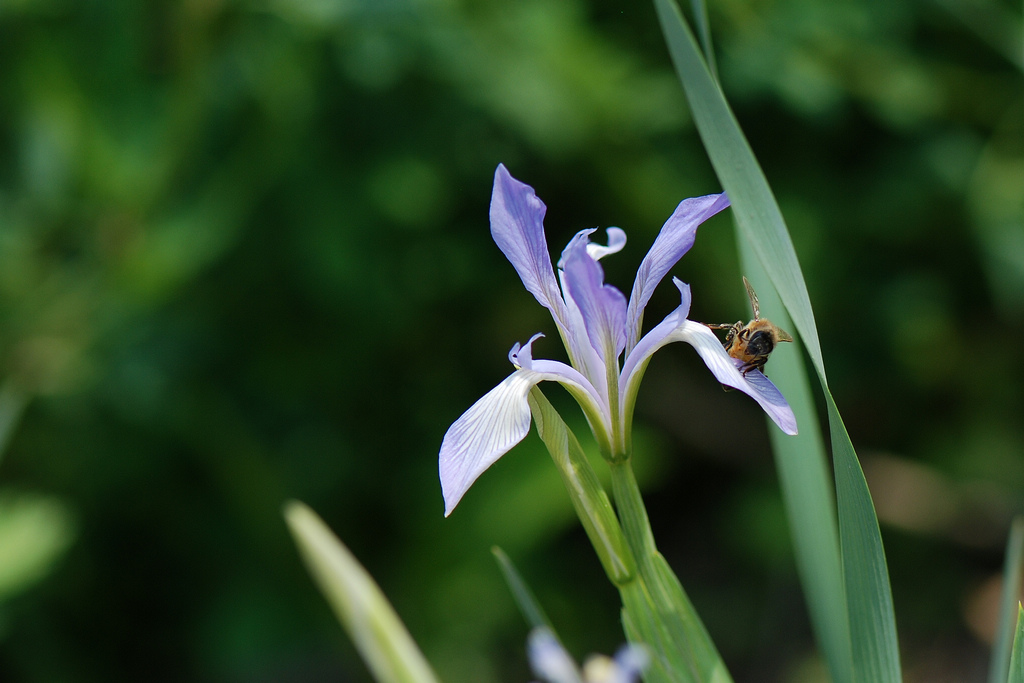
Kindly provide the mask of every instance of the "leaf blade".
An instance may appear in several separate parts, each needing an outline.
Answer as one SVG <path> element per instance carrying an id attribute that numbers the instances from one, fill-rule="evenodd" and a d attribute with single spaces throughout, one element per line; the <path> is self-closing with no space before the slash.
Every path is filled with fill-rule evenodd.
<path id="1" fill-rule="evenodd" d="M 1024 558 L 1024 517 L 1017 516 L 1013 521 L 1008 540 L 1004 567 L 1003 580 L 996 634 L 996 640 L 991 655 L 988 683 L 1000 683 L 1007 680 L 1010 664 L 1013 628 L 1014 607 L 1019 605 L 1018 597 Z"/>
<path id="2" fill-rule="evenodd" d="M 317 514 L 301 502 L 293 501 L 286 504 L 284 512 L 285 519 L 302 556 L 315 581 L 349 634 L 375 678 L 382 683 L 437 683 L 437 678 L 416 644 L 376 583 L 346 547 L 330 530 Z"/>
<path id="3" fill-rule="evenodd" d="M 1024 683 L 1024 611 L 1018 602 L 1018 612 L 1012 652 L 1007 683 Z"/>
<path id="4" fill-rule="evenodd" d="M 525 619 L 531 628 L 546 628 L 558 639 L 549 619 L 530 589 L 506 553 L 497 546 L 493 546 L 491 551 L 497 561 L 514 599 Z"/>
<path id="5" fill-rule="evenodd" d="M 882 683 L 900 681 L 899 656 L 887 567 L 874 507 L 850 439 L 830 393 L 809 296 L 790 236 L 768 183 L 722 93 L 702 57 L 694 37 L 673 0 L 654 0 L 669 50 L 690 106 L 691 114 L 712 163 L 732 203 L 737 226 L 764 269 L 786 307 L 813 363 L 829 408 L 829 421 L 835 470 L 840 546 L 854 666 L 854 679 Z M 878 677 L 859 679 L 856 672 L 864 670 Z M 864 587 L 874 591 L 867 597 L 855 591 Z M 845 680 L 847 673 L 833 670 L 833 677 Z"/>
<path id="6" fill-rule="evenodd" d="M 770 362 L 772 379 L 787 398 L 796 416 L 800 433 L 789 437 L 769 424 L 769 434 L 794 547 L 794 554 L 813 629 L 835 683 L 850 683 L 852 675 L 852 653 L 833 482 L 806 366 L 800 351 L 800 340 L 774 350 Z M 742 270 L 757 290 L 764 315 L 786 330 L 790 329 L 790 320 L 761 265 L 746 242 L 738 238 Z"/>

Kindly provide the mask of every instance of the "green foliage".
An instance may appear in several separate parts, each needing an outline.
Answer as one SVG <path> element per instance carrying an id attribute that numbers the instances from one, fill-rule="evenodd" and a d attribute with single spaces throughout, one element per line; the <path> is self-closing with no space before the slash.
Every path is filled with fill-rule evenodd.
<path id="1" fill-rule="evenodd" d="M 435 457 L 446 425 L 507 373 L 506 348 L 543 330 L 538 356 L 555 355 L 554 329 L 487 236 L 487 203 L 494 166 L 501 160 L 547 199 L 552 244 L 585 227 L 621 225 L 632 241 L 607 274 L 623 289 L 650 239 L 681 198 L 721 190 L 699 143 L 650 4 L 535 0 L 519 2 L 161 2 L 24 0 L 0 3 L 0 379 L 31 398 L 0 465 L 0 489 L 44 496 L 73 512 L 77 537 L 49 574 L 5 602 L 0 643 L 0 679 L 5 681 L 240 680 L 365 677 L 365 669 L 298 561 L 278 513 L 284 499 L 300 498 L 319 511 L 383 586 L 443 680 L 527 681 L 522 622 L 487 550 L 497 543 L 520 563 L 571 652 L 613 651 L 623 638 L 616 602 L 543 445 L 532 437 L 479 481 L 450 519 L 443 520 Z M 881 520 L 907 671 L 938 661 L 953 675 L 986 658 L 962 606 L 980 601 L 978 586 L 1000 572 L 1008 520 L 1024 503 L 1024 370 L 1012 351 L 1024 332 L 1024 247 L 1021 243 L 1024 98 L 1019 67 L 1020 5 L 978 2 L 964 19 L 995 17 L 998 50 L 941 4 L 725 0 L 707 6 L 724 91 L 779 200 L 803 268 L 834 393 L 865 467 Z M 653 362 L 638 400 L 637 468 L 662 550 L 737 679 L 790 680 L 815 664 L 794 569 L 756 560 L 767 541 L 737 532 L 751 493 L 777 490 L 760 415 L 738 395 L 725 393 L 680 349 Z M 726 217 L 702 227 L 695 247 L 672 273 L 693 285 L 695 319 L 725 323 L 745 316 L 734 244 Z M 578 435 L 587 429 L 554 391 L 549 396 Z M 664 313 L 677 303 L 670 292 L 651 304 Z M 781 374 L 783 348 L 767 367 Z M 910 479 L 889 478 L 895 461 Z"/>
<path id="2" fill-rule="evenodd" d="M 750 247 L 784 303 L 817 372 L 828 408 L 835 476 L 840 562 L 799 553 L 805 576 L 819 572 L 830 573 L 812 578 L 812 613 L 834 680 L 901 682 L 901 678 L 890 583 L 875 510 L 857 456 L 827 384 L 818 333 L 801 269 L 780 209 L 757 162 L 713 76 L 702 59 L 697 43 L 672 0 L 656 0 L 659 17 L 701 137 L 733 206 L 740 242 Z M 833 515 L 828 494 L 817 489 L 828 483 L 819 473 L 823 452 L 809 451 L 804 459 L 810 471 L 807 477 L 784 475 L 783 484 L 799 486 L 789 497 L 807 494 L 819 507 L 808 511 L 830 526 Z M 802 547 L 821 541 L 821 553 L 835 552 L 834 534 L 830 530 L 794 523 L 795 534 L 809 534 L 799 542 Z M 824 624 L 849 619 L 848 632 Z M 845 596 L 835 593 L 839 579 L 843 580 Z M 803 442 L 812 447 L 820 447 L 820 442 Z"/>
<path id="3" fill-rule="evenodd" d="M 299 502 L 289 502 L 285 508 L 284 515 L 301 555 L 314 579 L 348 632 L 377 681 L 381 683 L 436 683 L 437 679 L 404 625 L 374 581 L 358 561 L 312 510 Z"/>
<path id="4" fill-rule="evenodd" d="M 15 494 L 0 491 L 0 604 L 21 592 L 47 574 L 56 558 L 66 550 L 73 537 L 73 516 L 60 501 L 37 495 Z"/>
<path id="5" fill-rule="evenodd" d="M 1024 610 L 1018 602 L 1018 609 L 1016 625 L 1013 641 L 1013 646 L 1007 679 L 1008 683 L 1019 683 L 1024 680 Z"/>
<path id="6" fill-rule="evenodd" d="M 523 617 L 531 629 L 546 628 L 554 635 L 554 631 L 550 622 L 527 584 L 521 576 L 510 559 L 500 548 L 494 547 L 492 553 L 497 561 L 507 584 Z"/>
<path id="7" fill-rule="evenodd" d="M 1019 666 L 1021 665 L 1016 646 L 1016 637 L 1019 627 L 1015 628 L 1013 619 L 1014 607 L 1020 608 L 1019 598 L 1024 557 L 1024 518 L 1018 516 L 1014 520 L 1007 543 L 1006 555 L 1002 580 L 1002 592 L 999 605 L 999 616 L 996 628 L 995 641 L 990 662 L 988 680 L 992 683 L 1000 683 L 1006 679 L 1010 669 L 1011 651 Z"/>

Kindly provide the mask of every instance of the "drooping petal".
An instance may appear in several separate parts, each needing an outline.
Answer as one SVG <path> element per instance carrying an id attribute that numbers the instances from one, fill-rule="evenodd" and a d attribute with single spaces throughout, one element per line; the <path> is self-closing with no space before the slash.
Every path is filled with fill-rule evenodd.
<path id="1" fill-rule="evenodd" d="M 503 164 L 499 164 L 495 173 L 490 210 L 491 234 L 497 245 L 513 265 L 527 290 L 531 292 L 542 305 L 549 309 L 559 326 L 565 326 L 565 310 L 553 269 L 542 222 L 547 208 L 536 195 L 533 188 L 513 178 Z"/>
<path id="2" fill-rule="evenodd" d="M 673 333 L 674 340 L 684 341 L 692 345 L 704 361 L 707 366 L 721 383 L 744 392 L 756 400 L 777 425 L 786 433 L 792 435 L 797 434 L 797 427 L 794 413 L 782 395 L 770 380 L 757 370 L 742 374 L 733 359 L 726 352 L 717 336 L 705 325 L 692 321 L 687 322 Z"/>
<path id="3" fill-rule="evenodd" d="M 439 473 L 445 505 L 445 516 L 449 515 L 475 480 L 488 468 L 527 435 L 532 418 L 526 395 L 542 379 L 537 373 L 526 370 L 517 370 L 486 394 L 450 426 L 444 437 L 439 455 Z"/>
<path id="4" fill-rule="evenodd" d="M 741 372 L 741 376 L 746 380 L 747 384 L 755 390 L 759 396 L 757 400 L 784 432 L 793 435 L 798 434 L 795 416 L 791 408 L 779 389 L 759 369 L 752 369 L 745 374 Z M 732 359 L 737 370 L 745 363 L 736 359 Z M 766 405 L 772 406 L 771 411 Z"/>
<path id="5" fill-rule="evenodd" d="M 475 480 L 496 461 L 524 438 L 529 430 L 531 419 L 528 397 L 530 390 L 541 381 L 556 381 L 562 384 L 580 404 L 595 430 L 608 431 L 608 408 L 584 376 L 572 367 L 557 361 L 532 359 L 532 342 L 544 335 L 536 334 L 525 345 L 515 344 L 509 354 L 509 359 L 517 369 L 497 386 L 482 397 L 449 428 L 442 442 L 439 458 L 439 472 L 445 504 L 445 516 L 449 515 Z"/>
<path id="6" fill-rule="evenodd" d="M 632 349 L 639 339 L 643 311 L 655 289 L 665 275 L 693 245 L 697 228 L 705 221 L 729 206 L 729 200 L 725 193 L 687 199 L 681 202 L 665 224 L 639 267 L 630 298 L 627 316 L 628 349 Z"/>
<path id="7" fill-rule="evenodd" d="M 574 239 L 563 255 L 565 285 L 569 294 L 579 308 L 590 343 L 601 356 L 604 364 L 615 363 L 625 344 L 626 298 L 616 287 L 605 284 L 603 270 L 598 262 L 588 255 L 585 241 Z"/>
<path id="8" fill-rule="evenodd" d="M 751 371 L 745 376 L 740 371 L 734 359 L 729 356 L 718 337 L 706 325 L 685 319 L 690 303 L 689 287 L 674 278 L 674 282 L 680 290 L 682 299 L 681 305 L 641 339 L 627 357 L 622 370 L 622 390 L 623 410 L 627 420 L 635 400 L 639 381 L 647 362 L 653 353 L 666 344 L 677 341 L 683 341 L 693 346 L 720 383 L 740 390 L 754 398 L 784 432 L 791 435 L 797 433 L 796 421 L 792 410 L 781 393 L 764 375 L 757 371 Z"/>

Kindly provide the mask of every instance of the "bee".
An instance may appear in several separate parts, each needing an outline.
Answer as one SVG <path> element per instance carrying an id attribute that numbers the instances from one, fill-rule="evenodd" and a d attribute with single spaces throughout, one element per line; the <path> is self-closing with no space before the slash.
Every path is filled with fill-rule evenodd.
<path id="1" fill-rule="evenodd" d="M 748 280 L 743 276 L 743 280 L 755 318 L 746 324 L 741 321 L 731 324 L 711 324 L 707 326 L 713 329 L 729 329 L 724 345 L 730 356 L 743 362 L 739 369 L 745 375 L 753 369 L 762 370 L 773 350 L 779 342 L 793 342 L 793 337 L 767 319 L 761 318 L 757 296 Z"/>

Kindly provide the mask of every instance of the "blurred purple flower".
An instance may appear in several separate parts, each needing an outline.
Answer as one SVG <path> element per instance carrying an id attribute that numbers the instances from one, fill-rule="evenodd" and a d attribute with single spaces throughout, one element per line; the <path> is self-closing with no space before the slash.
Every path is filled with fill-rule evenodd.
<path id="1" fill-rule="evenodd" d="M 628 644 L 622 647 L 613 659 L 603 655 L 591 655 L 584 664 L 582 673 L 577 667 L 573 659 L 550 630 L 544 626 L 531 630 L 527 643 L 528 656 L 534 673 L 546 683 L 636 683 L 650 660 L 644 648 L 634 644 Z"/>
<path id="2" fill-rule="evenodd" d="M 527 395 L 541 381 L 559 381 L 580 404 L 605 457 L 615 460 L 628 457 L 632 417 L 639 382 L 654 351 L 671 342 L 682 341 L 693 346 L 720 383 L 740 390 L 754 398 L 785 433 L 796 434 L 795 416 L 779 390 L 758 370 L 742 374 L 709 327 L 687 319 L 690 305 L 690 287 L 673 277 L 682 303 L 641 339 L 642 314 L 656 286 L 694 243 L 696 230 L 703 222 L 730 205 L 725 193 L 683 200 L 668 219 L 638 269 L 629 302 L 619 290 L 605 283 L 599 259 L 622 249 L 627 239 L 622 229 L 607 228 L 608 246 L 589 242 L 594 229 L 581 230 L 570 241 L 559 260 L 557 276 L 550 259 L 542 222 L 546 208 L 531 187 L 513 178 L 502 164 L 496 170 L 490 210 L 491 233 L 496 243 L 515 268 L 528 291 L 550 311 L 572 364 L 532 358 L 532 344 L 541 334 L 534 335 L 525 345 L 515 344 L 508 356 L 516 370 L 479 400 L 448 429 L 440 449 L 439 469 L 447 516 L 479 475 L 527 435 L 531 419 Z"/>

